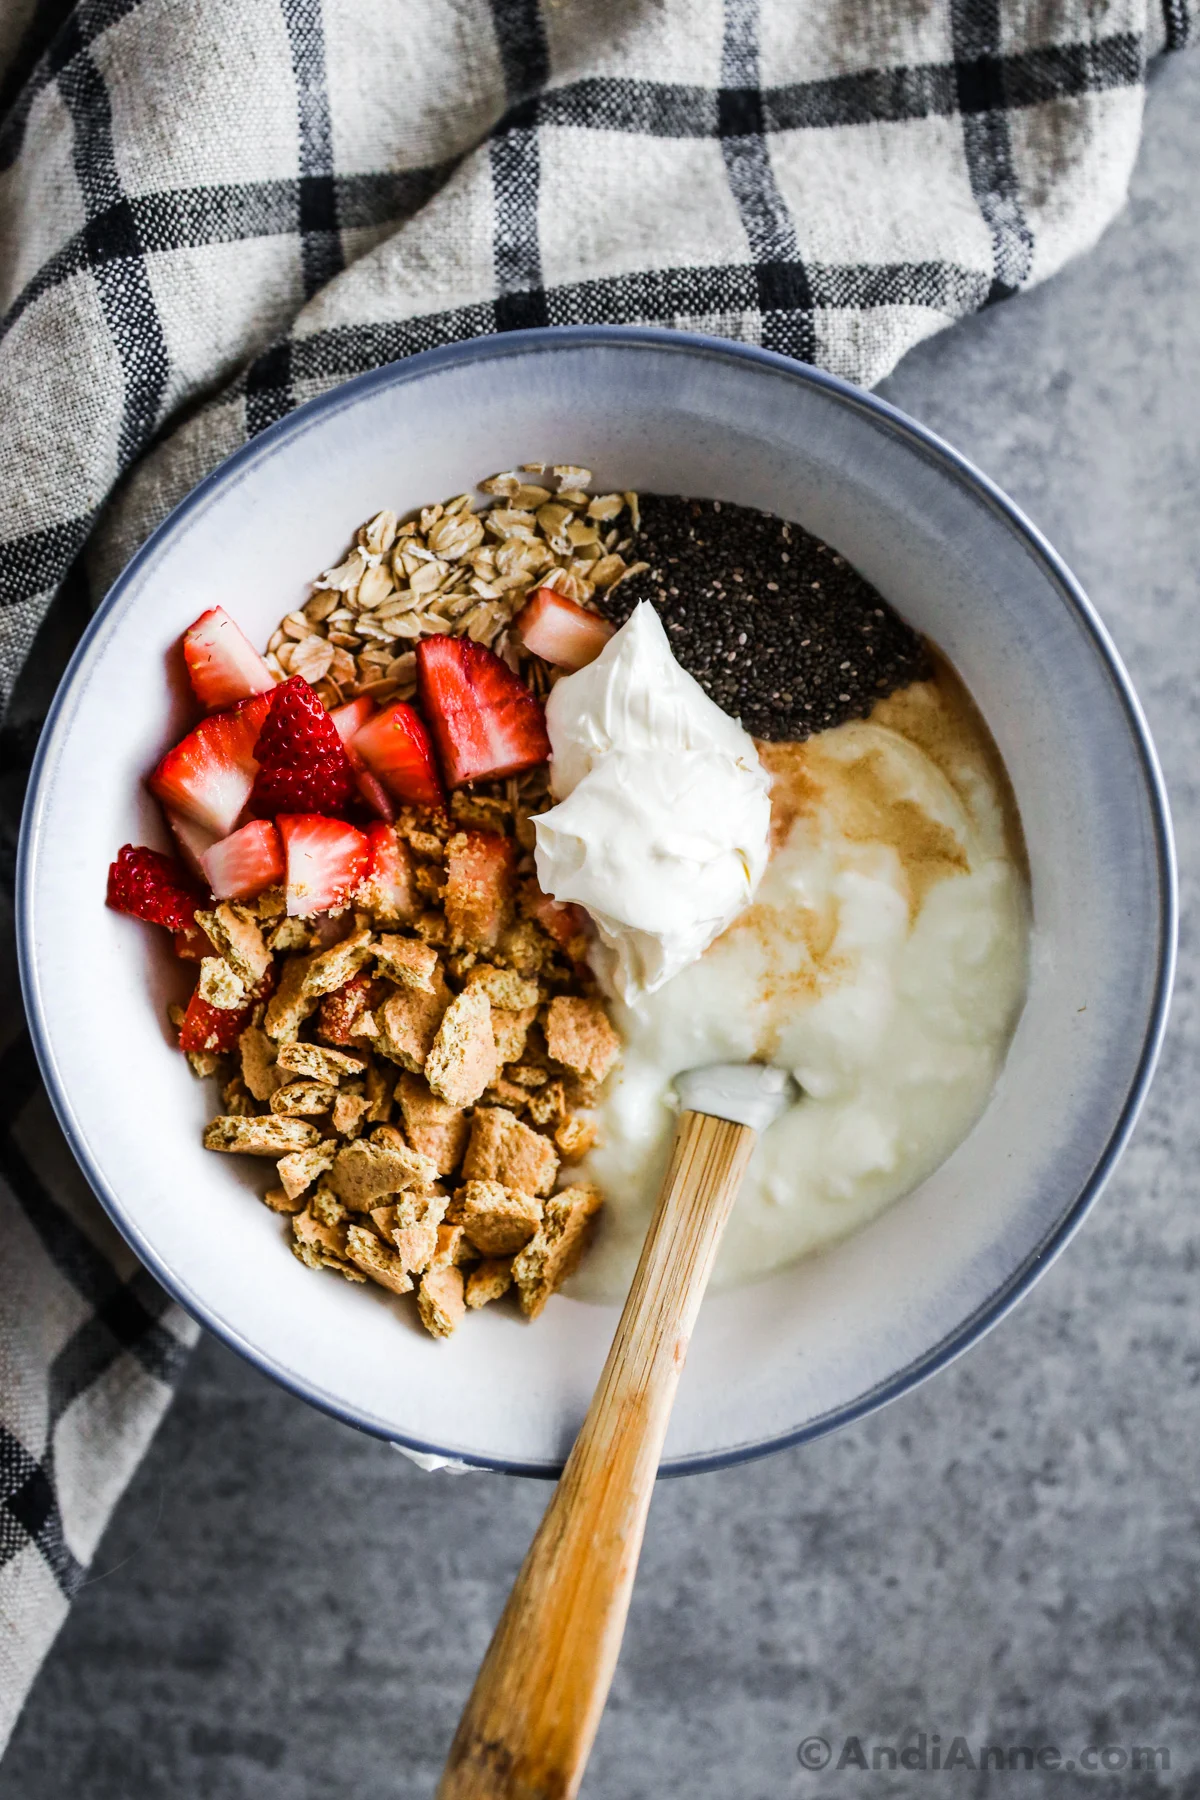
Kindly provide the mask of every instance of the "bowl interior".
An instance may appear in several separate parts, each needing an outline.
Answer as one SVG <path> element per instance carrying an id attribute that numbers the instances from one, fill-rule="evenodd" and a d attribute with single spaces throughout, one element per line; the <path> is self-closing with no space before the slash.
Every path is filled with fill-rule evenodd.
<path id="1" fill-rule="evenodd" d="M 106 866 L 121 843 L 164 839 L 141 779 L 188 716 L 175 643 L 196 613 L 220 601 L 259 643 L 376 508 L 407 509 L 533 457 L 587 463 L 604 487 L 692 493 L 770 509 L 827 538 L 953 659 L 988 721 L 1014 782 L 1030 855 L 1035 923 L 1029 996 L 1000 1082 L 978 1127 L 932 1178 L 856 1237 L 752 1287 L 711 1296 L 703 1311 L 668 1439 L 668 1467 L 700 1467 L 820 1428 L 895 1392 L 945 1359 L 994 1317 L 1064 1237 L 1110 1162 L 1140 1100 L 1161 1021 L 1171 946 L 1170 846 L 1150 749 L 1115 657 L 1058 566 L 987 485 L 887 408 L 778 358 L 670 334 L 586 332 L 493 339 L 392 367 L 335 391 L 237 455 L 178 510 L 118 581 L 76 659 L 47 733 L 24 827 L 22 952 L 26 987 L 44 1068 L 76 1154 L 123 1232 L 188 1308 L 278 1378 L 352 1422 L 420 1448 L 531 1471 L 553 1471 L 571 1441 L 611 1337 L 616 1311 L 558 1297 L 535 1329 L 492 1308 L 447 1343 L 433 1343 L 386 1294 L 313 1275 L 286 1253 L 283 1224 L 253 1199 L 264 1170 L 203 1152 L 199 1137 L 213 1100 L 171 1046 L 163 1009 L 187 979 L 155 936 L 102 906 Z"/>

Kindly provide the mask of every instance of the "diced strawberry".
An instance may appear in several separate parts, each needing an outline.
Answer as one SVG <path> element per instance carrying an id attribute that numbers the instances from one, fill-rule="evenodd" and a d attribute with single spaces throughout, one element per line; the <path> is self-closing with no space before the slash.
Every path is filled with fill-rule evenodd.
<path id="1" fill-rule="evenodd" d="M 184 634 L 183 647 L 190 680 L 197 697 L 209 710 L 227 707 L 244 698 L 273 689 L 276 680 L 267 665 L 233 620 L 218 606 L 202 614 Z"/>
<path id="2" fill-rule="evenodd" d="M 166 815 L 168 824 L 184 862 L 192 873 L 202 880 L 206 880 L 201 860 L 205 852 L 220 840 L 211 832 L 180 814 L 167 810 Z"/>
<path id="3" fill-rule="evenodd" d="M 397 812 L 391 796 L 379 778 L 365 765 L 355 769 L 355 780 L 360 796 L 380 820 L 391 824 Z"/>
<path id="4" fill-rule="evenodd" d="M 355 893 L 355 902 L 389 922 L 411 920 L 419 910 L 412 854 L 390 824 L 378 822 L 369 826 L 366 834 L 370 848 L 370 858 L 366 872 Z"/>
<path id="5" fill-rule="evenodd" d="M 376 711 L 374 703 L 368 696 L 361 696 L 356 699 L 332 710 L 330 716 L 337 728 L 355 773 L 356 784 L 362 798 L 380 818 L 389 823 L 395 819 L 395 809 L 388 791 L 354 746 L 353 737 Z"/>
<path id="6" fill-rule="evenodd" d="M 314 815 L 283 815 L 276 821 L 283 840 L 286 869 L 287 915 L 306 916 L 344 905 L 364 874 L 370 860 L 370 842 L 362 832 L 342 821 Z"/>
<path id="7" fill-rule="evenodd" d="M 275 985 L 274 969 L 268 969 L 263 981 L 251 992 L 244 1007 L 237 1009 L 216 1008 L 201 998 L 197 989 L 191 996 L 179 1031 L 179 1046 L 182 1051 L 206 1051 L 216 1054 L 229 1054 L 235 1049 L 241 1033 L 249 1025 L 255 1006 L 270 995 Z"/>
<path id="8" fill-rule="evenodd" d="M 254 748 L 271 705 L 271 696 L 262 693 L 240 703 L 229 711 L 210 715 L 164 757 L 150 777 L 149 786 L 164 806 L 223 838 L 232 831 L 249 798 L 258 769 Z"/>
<path id="9" fill-rule="evenodd" d="M 208 956 L 218 954 L 215 947 L 202 927 L 194 922 L 184 930 L 176 933 L 174 939 L 174 948 L 176 956 L 181 959 L 198 963 Z"/>
<path id="10" fill-rule="evenodd" d="M 206 1051 L 217 1054 L 227 1054 L 235 1049 L 240 1035 L 250 1022 L 252 1007 L 234 1010 L 217 1008 L 202 1000 L 198 992 L 193 992 L 179 1030 L 179 1048 L 185 1052 Z"/>
<path id="11" fill-rule="evenodd" d="M 357 753 L 391 793 L 401 800 L 432 808 L 444 808 L 445 801 L 428 732 L 420 716 L 412 706 L 404 702 L 395 702 L 368 720 L 357 732 L 350 747 L 352 756 Z"/>
<path id="12" fill-rule="evenodd" d="M 469 639 L 438 635 L 420 640 L 416 653 L 420 695 L 448 785 L 455 788 L 469 781 L 515 773 L 545 761 L 551 754 L 542 705 L 494 653 Z"/>
<path id="13" fill-rule="evenodd" d="M 282 843 L 276 825 L 270 820 L 253 820 L 210 848 L 203 857 L 204 872 L 213 893 L 220 900 L 253 898 L 272 884 L 283 881 L 285 866 Z"/>
<path id="14" fill-rule="evenodd" d="M 329 1044 L 347 1047 L 365 1041 L 358 1030 L 362 1015 L 370 1009 L 384 990 L 385 982 L 365 971 L 321 1000 L 316 1034 Z"/>
<path id="15" fill-rule="evenodd" d="M 164 927 L 174 933 L 185 932 L 193 925 L 196 908 L 202 896 L 189 880 L 183 867 L 172 858 L 145 847 L 126 845 L 119 852 L 108 873 L 107 904 L 115 910 Z"/>
<path id="16" fill-rule="evenodd" d="M 573 940 L 587 933 L 588 916 L 583 908 L 574 903 L 560 903 L 542 892 L 535 882 L 531 881 L 525 885 L 523 896 L 524 909 L 564 948 L 570 946 Z"/>
<path id="17" fill-rule="evenodd" d="M 472 950 L 495 949 L 509 916 L 515 868 L 515 847 L 512 840 L 492 831 L 468 830 L 454 834 L 447 844 L 444 908 L 453 944 Z"/>
<path id="18" fill-rule="evenodd" d="M 514 627 L 529 651 L 562 668 L 576 672 L 598 656 L 615 629 L 611 623 L 596 613 L 587 610 L 551 588 L 542 586 L 514 620 Z"/>
<path id="19" fill-rule="evenodd" d="M 256 750 L 259 767 L 249 804 L 258 816 L 319 813 L 325 816 L 343 814 L 355 795 L 354 772 L 333 719 L 314 689 L 301 677 L 292 677 L 274 690 Z"/>
<path id="20" fill-rule="evenodd" d="M 329 716 L 336 728 L 344 746 L 349 750 L 354 737 L 376 710 L 374 701 L 368 696 L 363 695 L 330 711 Z"/>

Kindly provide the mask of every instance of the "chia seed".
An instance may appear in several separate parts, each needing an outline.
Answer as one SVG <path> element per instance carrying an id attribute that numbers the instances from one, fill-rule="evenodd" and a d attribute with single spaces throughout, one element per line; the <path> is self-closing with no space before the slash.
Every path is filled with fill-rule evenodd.
<path id="1" fill-rule="evenodd" d="M 844 559 L 811 534 L 772 515 L 727 503 L 641 494 L 641 526 L 632 554 L 650 567 L 602 598 L 605 612 L 619 625 L 641 599 L 650 599 L 671 633 L 673 653 L 716 703 L 755 736 L 767 740 L 797 740 L 867 714 L 877 701 L 932 672 L 925 642 Z"/>

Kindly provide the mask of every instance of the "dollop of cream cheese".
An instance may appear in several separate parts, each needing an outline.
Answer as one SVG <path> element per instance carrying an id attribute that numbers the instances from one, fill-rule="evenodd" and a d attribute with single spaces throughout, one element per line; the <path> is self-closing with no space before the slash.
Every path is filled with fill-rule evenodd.
<path id="1" fill-rule="evenodd" d="M 750 736 L 709 698 L 676 660 L 658 614 L 642 601 L 594 662 L 555 684 L 546 707 L 554 807 L 535 818 L 537 879 L 546 894 L 585 907 L 600 933 L 596 973 L 626 1005 L 655 992 L 695 961 L 752 901 L 768 861 L 771 819 L 770 782 Z"/>

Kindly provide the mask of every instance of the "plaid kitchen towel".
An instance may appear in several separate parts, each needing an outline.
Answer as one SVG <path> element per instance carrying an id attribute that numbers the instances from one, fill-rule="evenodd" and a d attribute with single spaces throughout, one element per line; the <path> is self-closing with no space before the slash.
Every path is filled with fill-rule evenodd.
<path id="1" fill-rule="evenodd" d="M 598 321 L 667 324 L 760 343 L 871 385 L 912 345 L 963 315 L 1036 283 L 1093 242 L 1121 206 L 1138 144 L 1147 61 L 1188 38 L 1193 0 L 406 0 L 9 0 L 0 10 L 0 695 L 17 686 L 4 741 L 9 862 L 20 785 L 62 649 L 121 564 L 168 508 L 225 455 L 306 399 L 365 369 L 453 339 L 527 326 Z M 79 1584 L 106 1520 L 162 1412 L 194 1331 L 108 1229 L 54 1126 L 18 1019 L 14 985 L 4 1024 L 0 1325 L 0 1742 Z"/>

